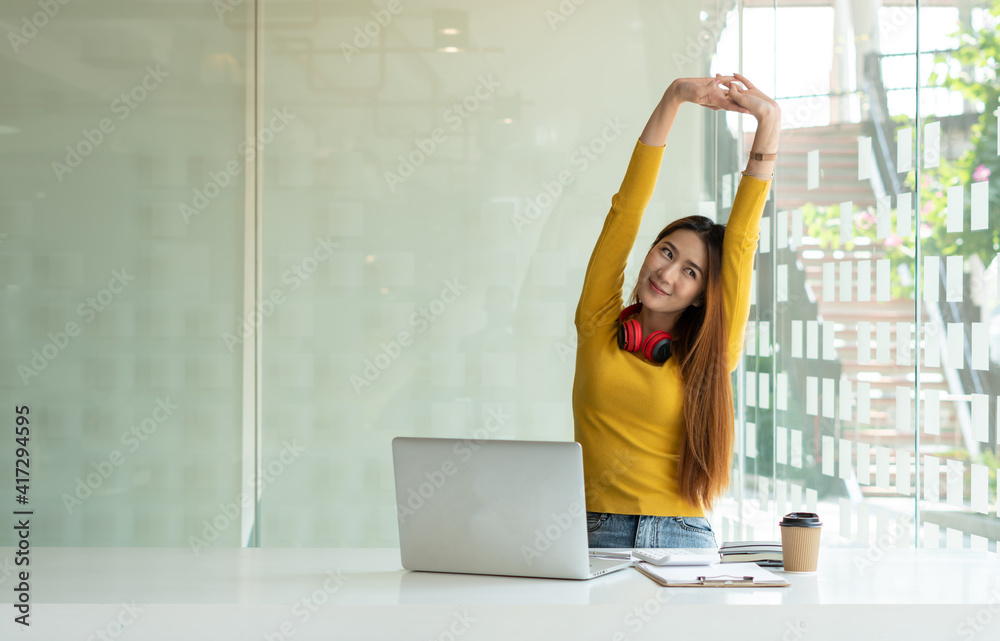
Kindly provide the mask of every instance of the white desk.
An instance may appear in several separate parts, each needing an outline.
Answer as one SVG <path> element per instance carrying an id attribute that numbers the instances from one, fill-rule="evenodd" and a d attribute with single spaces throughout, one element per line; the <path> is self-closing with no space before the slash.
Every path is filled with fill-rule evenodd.
<path id="1" fill-rule="evenodd" d="M 32 548 L 30 630 L 13 623 L 14 566 L 3 561 L 13 557 L 13 549 L 0 547 L 0 639 L 77 639 L 100 638 L 184 640 L 377 639 L 436 641 L 488 639 L 595 639 L 611 641 L 678 638 L 799 640 L 910 639 L 1000 640 L 1000 562 L 986 553 L 939 550 L 872 550 L 871 556 L 884 555 L 871 563 L 864 549 L 823 549 L 817 575 L 787 575 L 791 588 L 686 588 L 667 591 L 631 568 L 587 581 L 403 572 L 397 549 L 209 549 L 197 557 L 188 549 L 136 548 Z M 107 627 L 118 618 L 126 622 L 125 628 Z M 135 603 L 135 618 L 121 605 Z"/>

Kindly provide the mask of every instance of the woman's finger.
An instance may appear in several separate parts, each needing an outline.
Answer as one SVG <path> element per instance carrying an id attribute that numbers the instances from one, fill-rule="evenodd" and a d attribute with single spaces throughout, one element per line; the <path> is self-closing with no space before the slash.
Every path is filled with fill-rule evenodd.
<path id="1" fill-rule="evenodd" d="M 754 85 L 742 75 L 734 72 L 734 77 L 743 83 L 748 89 L 752 90 L 756 89 L 755 85 Z"/>

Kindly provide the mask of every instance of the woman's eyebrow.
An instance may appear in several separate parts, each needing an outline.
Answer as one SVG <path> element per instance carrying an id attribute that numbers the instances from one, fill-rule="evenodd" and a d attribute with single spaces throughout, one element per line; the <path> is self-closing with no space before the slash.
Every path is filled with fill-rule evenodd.
<path id="1" fill-rule="evenodd" d="M 686 263 L 691 266 L 698 270 L 699 273 L 703 274 L 703 269 L 695 263 L 689 259 L 686 259 Z M 675 253 L 679 253 L 675 246 L 669 241 L 664 241 L 665 245 L 669 247 L 671 251 Z"/>

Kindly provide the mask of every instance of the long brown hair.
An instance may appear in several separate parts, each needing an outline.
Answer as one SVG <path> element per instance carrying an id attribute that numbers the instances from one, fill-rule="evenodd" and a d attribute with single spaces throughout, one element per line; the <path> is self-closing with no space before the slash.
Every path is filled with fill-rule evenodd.
<path id="1" fill-rule="evenodd" d="M 704 241 L 707 250 L 708 260 L 702 306 L 693 305 L 684 310 L 676 321 L 672 332 L 671 357 L 678 359 L 684 388 L 682 441 L 678 467 L 680 495 L 691 504 L 710 507 L 728 488 L 734 433 L 732 389 L 728 364 L 728 334 L 721 277 L 723 241 L 725 226 L 698 215 L 679 219 L 665 226 L 650 247 L 654 247 L 667 235 L 682 229 L 693 231 Z M 631 294 L 630 304 L 638 302 L 638 283 Z"/>

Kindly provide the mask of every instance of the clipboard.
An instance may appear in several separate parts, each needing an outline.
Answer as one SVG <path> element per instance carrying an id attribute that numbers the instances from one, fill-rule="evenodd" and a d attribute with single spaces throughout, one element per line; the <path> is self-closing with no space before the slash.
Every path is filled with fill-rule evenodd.
<path id="1" fill-rule="evenodd" d="M 790 583 L 781 577 L 753 563 L 739 563 L 717 564 L 709 566 L 655 566 L 645 562 L 638 562 L 633 566 L 640 572 L 664 587 L 748 587 L 752 588 L 771 587 L 789 587 Z"/>

